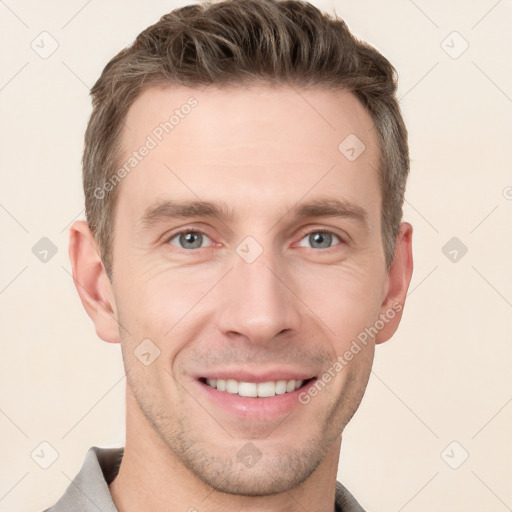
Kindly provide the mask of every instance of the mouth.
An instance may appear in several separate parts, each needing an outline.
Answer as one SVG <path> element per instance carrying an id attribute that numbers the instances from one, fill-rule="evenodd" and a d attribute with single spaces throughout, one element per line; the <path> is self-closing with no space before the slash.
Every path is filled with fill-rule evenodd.
<path id="1" fill-rule="evenodd" d="M 285 395 L 297 391 L 311 382 L 313 378 L 302 380 L 295 379 L 260 382 L 246 382 L 233 379 L 219 379 L 201 378 L 200 381 L 204 384 L 219 391 L 233 395 L 237 395 L 241 397 L 258 398 L 269 398 L 278 395 Z"/>
<path id="2" fill-rule="evenodd" d="M 219 414 L 228 421 L 242 421 L 245 429 L 247 419 L 260 425 L 267 422 L 278 421 L 289 414 L 296 408 L 304 414 L 305 409 L 300 401 L 300 395 L 316 382 L 317 377 L 306 371 L 287 368 L 279 368 L 273 367 L 261 372 L 256 372 L 245 369 L 238 368 L 218 370 L 194 376 L 199 398 L 203 397 L 215 409 L 210 409 L 211 413 Z"/>

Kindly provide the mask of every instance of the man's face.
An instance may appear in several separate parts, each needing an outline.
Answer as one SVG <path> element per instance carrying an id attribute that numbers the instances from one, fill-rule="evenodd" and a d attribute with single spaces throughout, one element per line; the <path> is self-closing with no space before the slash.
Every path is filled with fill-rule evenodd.
<path id="1" fill-rule="evenodd" d="M 371 339 L 341 371 L 332 366 L 366 327 L 372 326 L 383 312 L 388 283 L 381 234 L 381 198 L 378 175 L 377 137 L 369 115 L 351 93 L 320 90 L 298 91 L 291 88 L 198 89 L 174 88 L 150 88 L 130 107 L 123 136 L 123 163 L 150 138 L 157 143 L 121 182 L 115 218 L 113 256 L 113 290 L 128 384 L 128 421 L 137 422 L 141 437 L 153 437 L 202 481 L 222 491 L 238 494 L 269 494 L 292 488 L 310 476 L 333 447 L 362 399 L 373 361 L 374 343 Z M 167 134 L 156 128 L 193 96 L 197 102 Z M 312 397 L 308 392 L 330 367 L 335 376 Z M 216 216 L 207 208 L 174 208 L 199 201 L 221 208 Z M 354 160 L 362 146 L 354 147 L 354 135 L 365 144 L 365 150 Z M 305 392 L 311 399 L 305 405 L 299 399 Z M 266 397 L 239 396 L 259 392 Z M 339 145 L 350 135 L 348 147 Z"/>

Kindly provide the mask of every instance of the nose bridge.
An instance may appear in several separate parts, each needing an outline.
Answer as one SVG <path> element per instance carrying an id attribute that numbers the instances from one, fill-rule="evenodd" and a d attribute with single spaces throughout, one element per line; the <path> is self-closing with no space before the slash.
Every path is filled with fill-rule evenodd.
<path id="1" fill-rule="evenodd" d="M 251 252 L 254 258 L 254 247 L 249 247 L 249 251 L 243 252 L 247 247 L 242 243 L 237 249 L 237 253 L 234 258 L 234 265 L 226 280 L 223 295 L 226 299 L 222 301 L 221 310 L 219 314 L 219 327 L 225 334 L 229 332 L 243 335 L 252 343 L 264 344 L 270 342 L 276 335 L 285 330 L 297 330 L 300 319 L 300 313 L 298 309 L 298 302 L 293 294 L 284 283 L 287 279 L 279 274 L 281 266 L 271 250 L 265 250 L 253 260 L 245 256 Z"/>

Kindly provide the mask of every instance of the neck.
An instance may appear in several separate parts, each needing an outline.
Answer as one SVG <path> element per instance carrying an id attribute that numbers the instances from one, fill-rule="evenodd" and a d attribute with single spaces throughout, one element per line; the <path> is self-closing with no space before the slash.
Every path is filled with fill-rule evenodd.
<path id="1" fill-rule="evenodd" d="M 202 481 L 183 464 L 156 433 L 141 412 L 133 397 L 127 392 L 127 425 L 125 450 L 118 474 L 110 486 L 110 491 L 118 512 L 133 512 L 143 510 L 150 510 L 154 512 L 197 511 L 205 510 L 230 512 L 243 510 L 248 512 L 266 510 L 276 512 L 301 512 L 305 511 L 332 512 L 334 508 L 336 479 L 341 441 L 341 437 L 331 446 L 326 456 L 314 472 L 299 486 L 282 493 L 265 496 L 245 496 L 228 494 L 214 490 Z"/>

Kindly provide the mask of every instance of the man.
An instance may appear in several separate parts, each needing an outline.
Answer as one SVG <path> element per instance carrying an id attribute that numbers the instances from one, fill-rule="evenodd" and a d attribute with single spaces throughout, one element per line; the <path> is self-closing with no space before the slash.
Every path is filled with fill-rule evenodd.
<path id="1" fill-rule="evenodd" d="M 375 345 L 389 339 L 398 327 L 412 271 L 411 225 L 401 222 L 404 190 L 409 167 L 407 134 L 395 96 L 395 69 L 375 49 L 353 38 L 342 20 L 330 18 L 309 4 L 292 1 L 233 0 L 218 3 L 193 5 L 170 12 L 111 60 L 92 90 L 93 110 L 86 133 L 83 167 L 87 222 L 77 221 L 70 230 L 70 254 L 77 291 L 100 339 L 121 345 L 126 374 L 127 429 L 125 450 L 91 448 L 80 473 L 52 510 L 157 511 L 265 510 L 352 511 L 364 510 L 336 478 L 343 431 L 360 404 L 371 370 Z"/>

